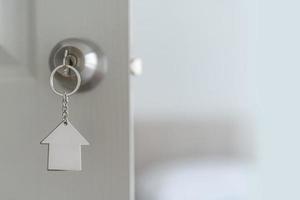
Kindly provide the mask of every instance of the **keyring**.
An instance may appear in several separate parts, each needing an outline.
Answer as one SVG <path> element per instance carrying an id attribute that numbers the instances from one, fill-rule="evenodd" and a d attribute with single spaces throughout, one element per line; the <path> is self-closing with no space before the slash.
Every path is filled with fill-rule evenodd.
<path id="1" fill-rule="evenodd" d="M 63 97 L 64 95 L 69 96 L 73 95 L 76 91 L 77 92 L 81 84 L 81 77 L 78 71 L 79 70 L 77 70 L 73 67 L 69 65 L 63 64 L 64 65 L 57 66 L 52 72 L 50 76 L 50 85 L 53 92 L 58 95 Z M 54 88 L 54 76 L 57 71 L 62 68 L 65 67 L 66 67 L 70 69 L 75 72 L 77 78 L 77 82 L 76 86 L 73 91 L 70 92 L 65 94 L 66 93 L 62 93 L 58 91 Z"/>

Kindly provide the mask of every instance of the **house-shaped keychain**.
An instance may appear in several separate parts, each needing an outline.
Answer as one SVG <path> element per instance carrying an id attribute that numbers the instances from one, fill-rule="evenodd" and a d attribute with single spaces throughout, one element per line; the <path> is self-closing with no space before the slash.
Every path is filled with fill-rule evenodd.
<path id="1" fill-rule="evenodd" d="M 79 171 L 82 169 L 81 160 L 81 145 L 89 145 L 89 142 L 73 127 L 71 123 L 67 119 L 67 123 L 61 122 L 40 144 L 49 144 L 48 161 L 48 170 L 62 170 Z"/>

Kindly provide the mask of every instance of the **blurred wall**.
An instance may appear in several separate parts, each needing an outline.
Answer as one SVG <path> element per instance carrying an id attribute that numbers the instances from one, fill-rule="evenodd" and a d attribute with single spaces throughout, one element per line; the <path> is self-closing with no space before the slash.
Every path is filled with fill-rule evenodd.
<path id="1" fill-rule="evenodd" d="M 299 60 L 300 30 L 299 22 L 300 14 L 300 2 L 295 0 L 265 0 L 259 2 L 259 38 L 257 51 L 258 55 L 256 70 L 255 75 L 257 88 L 259 95 L 259 103 L 260 109 L 256 116 L 258 120 L 259 161 L 258 165 L 260 181 L 260 187 L 265 199 L 271 200 L 292 199 L 300 199 L 299 186 L 300 175 L 299 171 L 300 165 L 300 161 L 299 157 L 300 147 L 299 143 L 300 139 L 299 112 L 300 114 L 300 97 L 299 93 L 300 87 L 300 58 Z"/>
<path id="2" fill-rule="evenodd" d="M 254 137 L 253 132 L 254 127 L 253 112 L 255 104 L 255 92 L 252 88 L 251 69 L 255 55 L 257 9 L 255 1 L 243 0 L 163 0 L 140 1 L 134 0 L 131 5 L 132 55 L 142 57 L 144 64 L 144 74 L 133 80 L 135 118 L 136 152 L 136 162 L 137 170 L 156 162 L 192 157 L 199 159 L 207 157 L 227 157 L 245 160 L 253 158 Z"/>
<path id="3" fill-rule="evenodd" d="M 137 170 L 143 170 L 144 167 L 163 160 L 172 160 L 192 155 L 198 159 L 208 156 L 232 156 L 236 158 L 255 158 L 258 178 L 256 184 L 264 200 L 300 199 L 298 187 L 300 161 L 298 157 L 299 147 L 299 101 L 300 73 L 298 52 L 300 40 L 299 15 L 300 1 L 264 0 L 260 1 L 254 0 L 159 0 L 143 1 L 133 0 L 132 5 L 132 55 L 142 57 L 144 61 L 144 74 L 133 81 L 135 104 L 136 150 Z"/>

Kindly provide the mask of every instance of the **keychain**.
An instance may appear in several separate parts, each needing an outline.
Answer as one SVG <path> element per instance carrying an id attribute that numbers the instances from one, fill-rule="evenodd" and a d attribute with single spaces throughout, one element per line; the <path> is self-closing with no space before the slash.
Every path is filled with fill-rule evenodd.
<path id="1" fill-rule="evenodd" d="M 66 49 L 62 65 L 56 67 L 52 72 L 50 76 L 50 85 L 53 92 L 58 95 L 62 97 L 62 121 L 40 144 L 48 144 L 49 151 L 48 152 L 48 170 L 76 171 L 82 171 L 81 156 L 81 145 L 89 145 L 89 142 L 75 129 L 71 123 L 68 118 L 69 113 L 68 110 L 69 97 L 78 91 L 81 84 L 81 78 L 79 72 L 75 68 L 71 66 L 66 64 L 66 59 L 68 55 L 68 51 Z M 77 79 L 77 83 L 75 89 L 68 93 L 66 92 L 62 93 L 58 91 L 54 88 L 54 76 L 57 71 L 63 68 L 68 69 L 73 71 L 76 75 Z"/>

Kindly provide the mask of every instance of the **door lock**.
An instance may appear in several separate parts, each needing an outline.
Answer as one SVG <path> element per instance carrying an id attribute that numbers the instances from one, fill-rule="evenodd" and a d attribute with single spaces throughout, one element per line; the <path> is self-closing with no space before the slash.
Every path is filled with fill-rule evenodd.
<path id="1" fill-rule="evenodd" d="M 64 58 L 67 65 L 74 67 L 80 74 L 81 78 L 81 82 L 80 91 L 88 90 L 96 86 L 104 77 L 107 70 L 107 63 L 106 58 L 101 48 L 94 43 L 90 41 L 85 39 L 73 38 L 68 38 L 57 43 L 51 52 L 49 60 L 50 69 L 52 72 L 55 68 L 63 63 Z M 67 68 L 57 70 L 57 74 L 56 78 L 64 88 L 68 89 L 72 89 L 74 87 L 71 80 L 76 80 L 76 76 L 74 72 Z M 68 55 L 65 58 L 65 52 L 68 51 Z"/>

